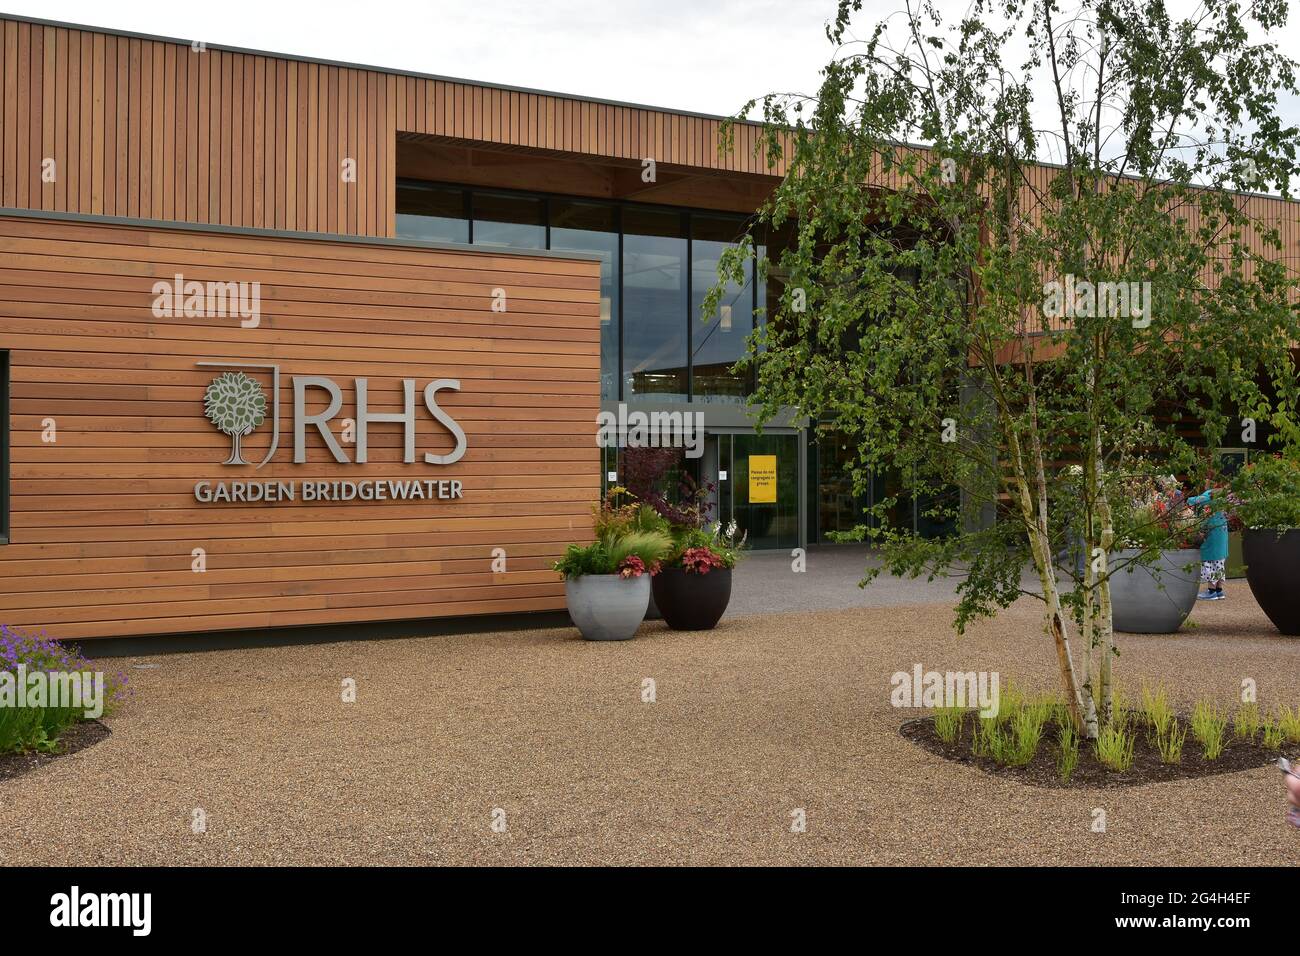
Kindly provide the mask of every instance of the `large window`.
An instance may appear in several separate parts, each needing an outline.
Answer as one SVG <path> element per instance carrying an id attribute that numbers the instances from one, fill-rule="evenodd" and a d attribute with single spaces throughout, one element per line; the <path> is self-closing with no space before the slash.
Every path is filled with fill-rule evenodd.
<path id="1" fill-rule="evenodd" d="M 423 240 L 456 243 L 469 242 L 469 219 L 466 191 L 456 187 L 448 187 L 410 181 L 399 181 L 396 193 L 396 230 L 398 235 Z"/>
<path id="2" fill-rule="evenodd" d="M 602 384 L 601 399 L 615 400 L 619 397 L 618 372 L 620 361 L 620 287 L 619 278 L 620 266 L 618 208 L 607 203 L 557 199 L 550 202 L 550 248 L 555 251 L 594 254 L 601 258 L 600 319 Z"/>
<path id="3" fill-rule="evenodd" d="M 475 191 L 471 198 L 473 244 L 492 247 L 539 250 L 546 248 L 546 227 L 544 199 L 501 193 Z"/>
<path id="4" fill-rule="evenodd" d="M 746 352 L 748 338 L 754 327 L 754 295 L 751 260 L 746 262 L 743 281 L 739 283 L 729 281 L 719 304 L 708 317 L 701 313 L 706 294 L 717 284 L 721 256 L 746 229 L 743 218 L 693 213 L 691 217 L 692 242 L 691 246 L 692 280 L 691 290 L 692 394 L 695 399 L 707 401 L 741 402 L 750 392 L 749 375 L 733 372 L 732 367 Z"/>
<path id="5" fill-rule="evenodd" d="M 751 375 L 734 373 L 731 368 L 744 353 L 755 324 L 755 309 L 765 304 L 768 290 L 755 288 L 753 261 L 746 264 L 742 281 L 730 283 L 717 309 L 705 320 L 701 315 L 703 300 L 716 282 L 720 257 L 746 230 L 744 217 L 697 210 L 400 180 L 397 189 L 397 234 L 411 238 L 501 248 L 595 254 L 601 263 L 600 303 L 602 400 L 742 402 L 752 391 Z"/>
<path id="6" fill-rule="evenodd" d="M 9 353 L 0 350 L 0 544 L 7 543 L 9 535 L 9 489 L 10 455 L 9 433 L 10 428 L 9 391 Z"/>
<path id="7" fill-rule="evenodd" d="M 624 210 L 623 285 L 623 357 L 624 399 L 649 398 L 661 401 L 684 401 L 688 399 L 687 282 L 688 247 L 684 227 L 684 215 L 675 211 L 629 207 Z"/>

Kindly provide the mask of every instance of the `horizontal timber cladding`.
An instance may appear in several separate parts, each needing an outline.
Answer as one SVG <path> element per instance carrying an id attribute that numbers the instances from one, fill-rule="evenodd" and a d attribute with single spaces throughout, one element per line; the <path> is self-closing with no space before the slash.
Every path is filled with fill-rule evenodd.
<path id="1" fill-rule="evenodd" d="M 428 247 L 380 240 L 354 241 L 16 214 L 0 216 L 0 346 L 11 362 L 11 538 L 0 546 L 0 621 L 65 639 L 389 620 L 563 608 L 563 588 L 550 566 L 567 542 L 590 536 L 590 504 L 599 494 L 599 452 L 594 439 L 599 400 L 599 263 L 593 260 Z M 239 441 L 242 464 L 230 464 L 235 442 L 205 415 L 206 389 L 224 372 L 243 372 L 267 401 L 265 422 Z M 155 284 L 175 285 L 177 275 L 189 283 L 238 283 L 260 306 L 212 317 L 155 314 L 167 306 Z M 332 379 L 342 405 L 327 425 L 347 463 L 338 462 L 321 431 L 303 421 L 302 463 L 296 465 L 294 378 Z M 293 501 L 200 501 L 217 485 L 267 488 L 293 482 Z M 384 500 L 306 500 L 309 485 L 336 499 L 348 493 L 339 482 L 387 489 Z M 414 381 L 414 463 L 408 463 L 407 425 L 373 416 L 407 414 L 404 380 Z M 329 391 L 303 384 L 302 419 L 328 411 Z M 358 380 L 363 380 L 369 412 L 366 463 L 359 457 Z M 434 408 L 465 433 L 463 458 L 428 464 L 425 454 L 453 458 L 460 442 Z M 459 391 L 443 384 L 428 407 L 425 388 L 441 378 L 459 380 Z M 195 571 L 195 549 L 202 549 L 206 570 Z M 274 435 L 279 447 L 262 468 Z"/>

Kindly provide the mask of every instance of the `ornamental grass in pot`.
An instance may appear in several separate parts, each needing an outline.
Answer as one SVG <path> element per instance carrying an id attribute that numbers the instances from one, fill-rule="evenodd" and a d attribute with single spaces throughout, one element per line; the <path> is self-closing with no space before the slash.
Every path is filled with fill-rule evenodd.
<path id="1" fill-rule="evenodd" d="M 1242 525 L 1242 550 L 1248 584 L 1257 602 L 1279 632 L 1290 637 L 1300 635 L 1300 462 L 1290 455 L 1261 456 L 1240 470 L 1231 483 L 1233 492 L 1240 501 L 1238 511 Z"/>
<path id="2" fill-rule="evenodd" d="M 666 531 L 656 526 L 654 520 L 641 512 L 644 506 L 618 500 L 622 489 L 616 487 L 594 509 L 595 540 L 588 545 L 570 544 L 563 558 L 552 567 L 564 577 L 568 612 L 583 637 L 588 640 L 626 640 L 632 638 L 645 616 L 651 593 L 651 579 L 659 570 L 661 558 L 671 549 L 672 541 Z"/>
<path id="3" fill-rule="evenodd" d="M 746 535 L 736 538 L 737 528 L 734 521 L 725 529 L 716 524 L 706 528 L 675 526 L 672 547 L 652 585 L 655 600 L 668 626 L 675 630 L 708 630 L 714 628 L 727 608 L 731 594 L 732 572 L 746 546 Z"/>

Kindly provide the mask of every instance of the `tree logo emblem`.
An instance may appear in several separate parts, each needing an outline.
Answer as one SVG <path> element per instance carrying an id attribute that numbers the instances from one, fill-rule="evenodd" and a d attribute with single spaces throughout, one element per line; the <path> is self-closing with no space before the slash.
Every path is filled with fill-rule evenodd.
<path id="1" fill-rule="evenodd" d="M 242 372 L 226 372 L 217 377 L 205 391 L 205 415 L 219 431 L 231 437 L 232 447 L 230 457 L 223 464 L 230 465 L 242 465 L 249 464 L 241 456 L 241 440 L 265 421 L 267 403 L 261 387 L 254 379 Z"/>

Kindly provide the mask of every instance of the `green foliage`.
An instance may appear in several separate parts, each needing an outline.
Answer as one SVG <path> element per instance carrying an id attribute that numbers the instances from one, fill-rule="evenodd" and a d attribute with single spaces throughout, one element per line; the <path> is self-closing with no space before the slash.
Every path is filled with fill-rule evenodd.
<path id="1" fill-rule="evenodd" d="M 1175 718 L 1155 732 L 1154 740 L 1160 754 L 1162 763 L 1169 764 L 1176 764 L 1181 762 L 1187 732 Z"/>
<path id="2" fill-rule="evenodd" d="M 652 568 L 670 548 L 671 542 L 667 535 L 656 531 L 634 531 L 615 537 L 599 538 L 591 544 L 586 546 L 571 544 L 562 559 L 554 564 L 554 569 L 567 579 L 590 575 L 617 574 L 625 560 L 633 556 L 640 558 L 647 569 Z"/>
<path id="3" fill-rule="evenodd" d="M 1233 721 L 1234 736 L 1238 739 L 1253 743 L 1262 728 L 1262 720 L 1259 706 L 1256 702 L 1241 703 L 1236 712 Z"/>
<path id="4" fill-rule="evenodd" d="M 1114 772 L 1125 772 L 1132 766 L 1136 738 L 1126 727 L 1119 724 L 1113 724 L 1102 729 L 1096 741 L 1096 757 L 1105 767 Z"/>
<path id="5" fill-rule="evenodd" d="M 1285 734 L 1282 728 L 1278 722 L 1274 720 L 1268 720 L 1264 723 L 1262 742 L 1264 747 L 1271 750 L 1279 750 L 1285 739 Z"/>
<path id="6" fill-rule="evenodd" d="M 934 718 L 934 725 L 936 733 L 944 743 L 951 746 L 960 738 L 967 708 L 955 705 L 937 708 Z"/>
<path id="7" fill-rule="evenodd" d="M 1216 760 L 1222 754 L 1225 744 L 1225 737 L 1228 719 L 1217 706 L 1207 701 L 1201 700 L 1195 704 L 1191 718 L 1191 733 L 1201 746 L 1207 760 Z"/>
<path id="8" fill-rule="evenodd" d="M 1024 766 L 1033 760 L 1041 743 L 1045 727 L 1057 710 L 1058 701 L 1049 695 L 1028 699 L 1008 681 L 1007 688 L 1001 694 L 998 713 L 990 717 L 980 717 L 976 724 L 973 749 L 977 755 L 986 757 L 1003 766 Z M 936 732 L 940 719 L 936 715 Z"/>
<path id="9" fill-rule="evenodd" d="M 1062 782 L 1068 783 L 1078 764 L 1079 758 L 1079 735 L 1077 727 L 1071 719 L 1058 721 L 1058 758 L 1057 767 Z"/>
<path id="10" fill-rule="evenodd" d="M 1266 455 L 1257 458 L 1235 475 L 1232 481 L 1232 489 L 1239 502 L 1237 512 L 1245 528 L 1286 530 L 1300 528 L 1300 461 L 1292 455 Z"/>
<path id="11" fill-rule="evenodd" d="M 1162 684 L 1152 688 L 1144 683 L 1142 689 L 1142 708 L 1141 713 L 1143 722 L 1147 728 L 1149 739 L 1157 740 L 1167 734 L 1171 726 L 1177 721 L 1165 688 Z"/>
<path id="12" fill-rule="evenodd" d="M 664 560 L 665 567 L 681 567 L 683 554 L 694 549 L 706 549 L 718 557 L 725 568 L 734 568 L 747 550 L 747 535 L 736 537 L 737 527 L 733 520 L 726 528 L 717 523 L 702 528 L 686 525 L 675 525 L 672 529 L 672 545 Z"/>
<path id="13" fill-rule="evenodd" d="M 785 285 L 751 338 L 744 366 L 754 369 L 762 421 L 790 411 L 834 427 L 851 450 L 855 492 L 865 492 L 873 474 L 897 477 L 896 492 L 878 499 L 856 536 L 882 547 L 881 574 L 959 578 L 954 624 L 959 631 L 1022 597 L 1021 570 L 1032 561 L 1054 624 L 1097 624 L 1094 673 L 1116 655 L 1094 599 L 1109 583 L 1058 591 L 1050 566 L 1080 542 L 1085 554 L 1115 546 L 1110 504 L 1121 479 L 1158 461 L 1163 471 L 1199 476 L 1201 445 L 1219 445 L 1229 426 L 1248 413 L 1287 441 L 1300 439 L 1294 416 L 1299 391 L 1288 345 L 1300 339 L 1300 314 L 1289 304 L 1298 283 L 1282 257 L 1280 231 L 1257 204 L 1241 203 L 1236 188 L 1290 190 L 1300 130 L 1279 116 L 1278 92 L 1295 89 L 1294 65 L 1275 42 L 1286 20 L 1286 6 L 1210 3 L 1184 18 L 1158 0 L 1148 4 L 1082 0 L 1065 9 L 1043 0 L 1014 5 L 977 0 L 955 25 L 929 0 L 895 10 L 866 9 L 879 23 L 857 23 L 861 0 L 843 0 L 828 35 L 835 48 L 814 96 L 771 94 L 744 107 L 762 110 L 758 152 L 783 165 L 784 177 L 753 220 L 753 234 L 724 256 L 700 316 L 711 317 L 761 245 L 758 282 L 777 270 Z M 927 540 L 891 520 L 899 499 L 924 502 L 929 522 L 949 522 L 954 533 Z M 1115 292 L 1061 317 L 1052 297 L 1069 281 Z M 980 508 L 1000 509 L 996 525 L 975 528 Z M 1068 700 L 1082 700 L 1079 682 L 1066 679 Z M 1081 461 L 1078 475 L 1053 467 L 1059 461 Z M 1119 289 L 1138 293 L 1122 310 Z M 1060 163 L 1044 176 L 1039 161 Z"/>
<path id="14" fill-rule="evenodd" d="M 1300 709 L 1283 706 L 1278 709 L 1277 721 L 1279 728 L 1287 742 L 1293 744 L 1300 744 Z"/>

